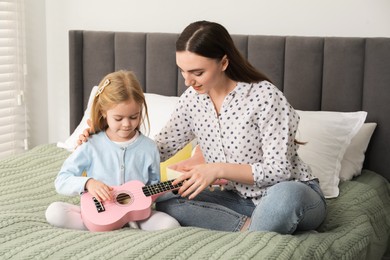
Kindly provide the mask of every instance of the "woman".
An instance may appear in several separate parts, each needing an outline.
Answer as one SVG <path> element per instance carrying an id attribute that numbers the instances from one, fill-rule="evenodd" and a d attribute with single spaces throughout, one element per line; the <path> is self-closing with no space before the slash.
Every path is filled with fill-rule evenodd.
<path id="1" fill-rule="evenodd" d="M 176 62 L 189 88 L 181 96 L 178 105 L 169 122 L 155 138 L 159 148 L 162 161 L 168 158 L 189 142 L 196 138 L 204 157 L 204 162 L 199 150 L 193 159 L 173 166 L 183 173 L 173 184 L 185 181 L 177 194 L 167 194 L 161 198 L 157 204 L 157 209 L 167 213 L 177 219 L 182 226 L 194 226 L 218 230 L 231 231 L 247 230 L 254 231 L 273 231 L 283 234 L 291 234 L 298 230 L 311 230 L 317 228 L 326 216 L 326 203 L 316 178 L 312 176 L 310 168 L 299 158 L 297 151 L 299 143 L 294 139 L 300 118 L 280 91 L 263 74 L 259 72 L 239 53 L 226 29 L 219 24 L 206 21 L 200 21 L 191 24 L 182 32 L 176 44 Z M 212 192 L 206 188 L 218 179 L 227 179 L 229 184 L 226 189 Z"/>

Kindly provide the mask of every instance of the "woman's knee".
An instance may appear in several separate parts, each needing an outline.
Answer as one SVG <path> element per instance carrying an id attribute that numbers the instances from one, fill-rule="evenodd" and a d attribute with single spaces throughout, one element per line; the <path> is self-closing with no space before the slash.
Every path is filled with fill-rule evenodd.
<path id="1" fill-rule="evenodd" d="M 252 228 L 263 230 L 270 230 L 282 233 L 290 233 L 294 232 L 297 226 L 302 222 L 303 226 L 310 229 L 319 226 L 317 225 L 323 221 L 321 219 L 325 217 L 323 202 L 321 196 L 310 187 L 304 183 L 296 182 L 282 182 L 272 187 L 267 191 L 267 195 L 262 198 L 260 203 L 257 207 L 252 218 L 255 223 Z"/>
<path id="2" fill-rule="evenodd" d="M 268 189 L 267 194 L 262 200 L 265 204 L 278 205 L 279 208 L 299 208 L 305 205 L 311 204 L 322 200 L 321 196 L 310 187 L 304 183 L 298 182 L 291 181 L 279 183 Z"/>
<path id="3" fill-rule="evenodd" d="M 278 196 L 282 198 L 301 197 L 305 191 L 306 187 L 307 188 L 311 189 L 305 184 L 300 182 L 291 181 L 288 181 L 284 182 L 278 183 L 274 185 L 267 190 L 267 195 Z"/>

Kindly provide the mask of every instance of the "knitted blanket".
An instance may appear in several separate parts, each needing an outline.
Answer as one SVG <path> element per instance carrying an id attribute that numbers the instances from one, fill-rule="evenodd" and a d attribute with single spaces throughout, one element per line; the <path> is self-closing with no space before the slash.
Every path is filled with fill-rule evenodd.
<path id="1" fill-rule="evenodd" d="M 220 232 L 191 227 L 184 227 L 163 231 L 149 232 L 127 228 L 109 232 L 89 232 L 55 228 L 48 224 L 45 219 L 45 211 L 50 202 L 61 201 L 79 204 L 79 197 L 67 197 L 56 194 L 53 182 L 64 160 L 70 154 L 52 144 L 46 144 L 35 148 L 23 154 L 0 161 L 0 259 L 124 259 L 293 259 L 380 259 L 384 253 L 389 242 L 390 226 L 390 185 L 384 178 L 373 172 L 365 170 L 356 180 L 340 183 L 340 197 L 328 200 L 329 209 L 327 218 L 317 231 L 290 235 L 282 235 L 271 232 Z"/>

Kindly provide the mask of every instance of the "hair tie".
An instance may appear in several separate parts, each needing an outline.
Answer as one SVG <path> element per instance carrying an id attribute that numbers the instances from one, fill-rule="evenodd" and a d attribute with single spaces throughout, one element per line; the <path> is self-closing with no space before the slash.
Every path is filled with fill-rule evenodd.
<path id="1" fill-rule="evenodd" d="M 106 79 L 103 84 L 97 91 L 97 93 L 95 97 L 99 96 L 104 90 L 104 88 L 110 84 L 110 80 L 108 79 Z"/>

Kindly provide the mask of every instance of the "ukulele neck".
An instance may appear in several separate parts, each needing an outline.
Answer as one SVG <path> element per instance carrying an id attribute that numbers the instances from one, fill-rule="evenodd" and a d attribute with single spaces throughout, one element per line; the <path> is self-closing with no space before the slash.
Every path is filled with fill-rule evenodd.
<path id="1" fill-rule="evenodd" d="M 172 185 L 172 182 L 175 180 L 169 180 L 167 181 L 151 185 L 149 185 L 142 187 L 143 192 L 145 195 L 146 196 L 150 196 L 155 195 L 169 191 L 179 189 L 182 185 L 182 183 L 180 183 L 176 185 Z"/>

